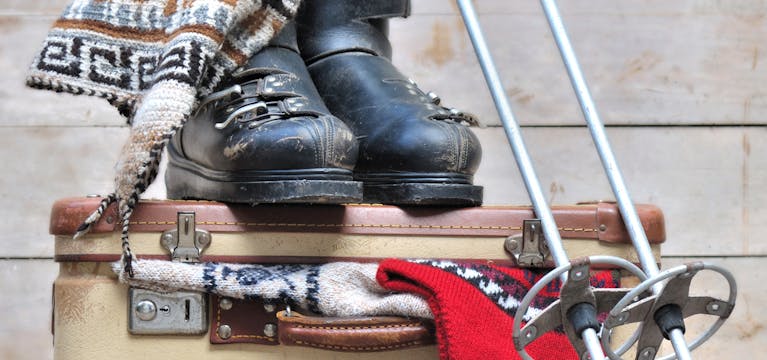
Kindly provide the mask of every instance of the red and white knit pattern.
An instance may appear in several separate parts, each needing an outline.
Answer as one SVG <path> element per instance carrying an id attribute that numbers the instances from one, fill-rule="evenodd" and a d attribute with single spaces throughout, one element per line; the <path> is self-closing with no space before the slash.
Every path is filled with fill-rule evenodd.
<path id="1" fill-rule="evenodd" d="M 447 261 L 407 261 L 390 259 L 380 263 L 377 278 L 380 284 L 391 290 L 419 294 L 427 299 L 435 320 L 437 340 L 442 359 L 519 359 L 512 340 L 513 319 L 520 302 L 529 290 L 545 273 L 514 268 Z M 548 332 L 525 348 L 535 360 L 578 360 L 578 356 L 564 332 Z M 558 298 L 560 285 L 558 281 L 554 281 L 535 299 L 526 315 L 527 319 L 539 313 Z M 618 277 L 612 272 L 604 271 L 592 274 L 591 285 L 596 287 L 613 288 L 618 287 Z"/>

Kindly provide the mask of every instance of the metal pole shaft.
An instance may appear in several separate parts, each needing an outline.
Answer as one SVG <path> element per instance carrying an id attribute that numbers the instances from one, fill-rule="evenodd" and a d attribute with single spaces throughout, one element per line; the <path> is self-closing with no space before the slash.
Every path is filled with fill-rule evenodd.
<path id="1" fill-rule="evenodd" d="M 670 340 L 674 349 L 678 360 L 693 360 L 688 346 L 685 340 L 683 332 L 679 329 L 673 329 L 669 335 Z"/>
<path id="2" fill-rule="evenodd" d="M 581 337 L 589 353 L 591 359 L 597 359 L 601 360 L 606 359 L 606 356 L 604 355 L 601 343 L 597 333 L 594 329 L 588 328 L 581 333 Z"/>
<path id="3" fill-rule="evenodd" d="M 564 250 L 558 228 L 545 198 L 522 137 L 521 131 L 508 102 L 506 94 L 478 22 L 478 18 L 470 0 L 457 0 L 458 5 L 477 55 L 506 134 L 512 148 L 514 156 L 536 213 L 541 220 L 544 235 L 548 246 L 556 265 L 560 266 L 569 264 L 569 260 Z M 605 358 L 597 333 L 591 329 L 586 329 L 581 336 L 592 359 L 597 359 L 601 360 Z M 562 276 L 562 281 L 566 280 L 566 271 Z"/>
<path id="4" fill-rule="evenodd" d="M 622 216 L 637 252 L 641 266 L 649 278 L 658 274 L 659 270 L 638 215 L 633 205 L 616 160 L 609 144 L 604 127 L 592 98 L 558 10 L 554 0 L 540 0 L 548 20 L 553 34 L 568 72 L 583 113 L 586 120 L 620 209 Z"/>
<path id="5" fill-rule="evenodd" d="M 473 7 L 470 0 L 457 0 L 460 9 L 471 40 L 474 47 L 506 134 L 508 138 L 528 193 L 530 197 L 536 214 L 541 220 L 543 231 L 554 261 L 557 266 L 569 264 L 569 260 L 564 250 L 559 232 L 550 209 L 545 198 L 522 137 L 520 129 L 509 104 L 501 81 L 485 41 Z"/>
<path id="6" fill-rule="evenodd" d="M 619 206 L 624 222 L 630 235 L 643 269 L 649 278 L 659 274 L 659 269 L 653 255 L 647 238 L 638 215 L 634 207 L 621 173 L 607 138 L 603 123 L 600 118 L 565 28 L 555 0 L 540 0 L 561 55 L 564 62 L 583 113 Z M 691 359 L 690 351 L 680 330 L 671 332 L 671 341 L 678 358 L 682 360 Z M 659 294 L 663 289 L 663 285 L 659 282 L 652 289 L 655 294 Z"/>

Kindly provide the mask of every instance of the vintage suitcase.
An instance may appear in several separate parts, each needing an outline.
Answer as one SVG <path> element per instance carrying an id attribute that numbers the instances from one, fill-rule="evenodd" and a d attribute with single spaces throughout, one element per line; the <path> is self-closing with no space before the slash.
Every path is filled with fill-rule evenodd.
<path id="1" fill-rule="evenodd" d="M 305 358 L 437 358 L 430 322 L 396 317 L 377 317 L 330 319 L 296 315 L 286 320 L 283 306 L 190 293 L 165 294 L 148 292 L 119 283 L 109 264 L 120 259 L 121 247 L 115 207 L 110 207 L 87 236 L 73 241 L 72 236 L 80 222 L 97 207 L 101 198 L 69 198 L 54 203 L 49 230 L 55 237 L 55 260 L 60 263 L 60 273 L 54 284 L 53 328 L 56 359 L 108 358 L 113 359 L 158 358 L 195 359 Z M 175 239 L 177 250 L 185 246 L 183 236 L 167 234 L 204 230 L 203 249 L 199 261 L 238 263 L 321 263 L 337 261 L 372 262 L 387 258 L 422 258 L 453 259 L 513 265 L 551 266 L 541 236 L 535 232 L 534 214 L 529 207 L 438 208 L 404 208 L 376 205 L 321 206 L 277 205 L 244 206 L 203 201 L 141 201 L 131 219 L 131 242 L 133 253 L 140 259 L 171 259 L 168 241 Z M 608 201 L 570 206 L 554 206 L 553 211 L 569 256 L 612 255 L 638 262 L 616 206 Z M 141 299 L 152 299 L 169 318 L 183 315 L 186 322 L 199 325 L 197 334 L 181 335 L 131 334 L 129 328 L 142 321 L 138 318 Z M 637 209 L 656 256 L 659 260 L 659 244 L 665 240 L 664 218 L 659 208 L 648 205 L 638 205 Z M 183 262 L 190 252 L 177 251 Z M 162 320 L 162 315 L 148 323 Z"/>

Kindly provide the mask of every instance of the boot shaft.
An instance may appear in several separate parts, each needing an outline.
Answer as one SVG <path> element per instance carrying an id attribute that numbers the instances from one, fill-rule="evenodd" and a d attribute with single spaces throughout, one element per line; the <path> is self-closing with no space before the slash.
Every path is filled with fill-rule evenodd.
<path id="1" fill-rule="evenodd" d="M 301 53 L 308 65 L 320 59 L 338 53 L 358 51 L 391 59 L 392 51 L 391 45 L 388 40 L 388 19 L 394 17 L 408 17 L 410 12 L 410 0 L 377 0 L 373 1 L 353 0 L 306 0 L 299 10 L 298 19 L 298 30 Z"/>

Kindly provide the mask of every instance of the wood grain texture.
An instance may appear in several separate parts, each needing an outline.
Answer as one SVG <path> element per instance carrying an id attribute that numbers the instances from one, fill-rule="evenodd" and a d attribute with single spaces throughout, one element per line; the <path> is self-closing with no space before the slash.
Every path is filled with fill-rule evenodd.
<path id="1" fill-rule="evenodd" d="M 0 323 L 0 358 L 4 359 L 25 360 L 40 360 L 51 359 L 53 354 L 51 330 L 52 292 L 52 284 L 58 272 L 58 266 L 51 260 L 0 260 L 0 311 L 3 315 L 3 319 Z"/>
<path id="2" fill-rule="evenodd" d="M 765 79 L 765 73 L 759 70 L 765 32 L 764 16 L 767 12 L 767 2 L 760 0 L 731 1 L 692 0 L 688 1 L 560 1 L 561 10 L 587 79 L 605 121 L 614 124 L 733 123 L 764 123 L 763 110 L 767 102 L 760 85 Z M 564 124 L 579 123 L 580 114 L 538 1 L 482 1 L 477 4 L 483 26 L 507 91 L 521 121 L 530 124 Z M 394 22 L 392 31 L 395 47 L 395 61 L 426 88 L 437 90 L 451 104 L 476 112 L 489 124 L 497 124 L 469 42 L 452 1 L 415 1 L 413 19 Z"/>
<path id="3" fill-rule="evenodd" d="M 633 201 L 658 205 L 666 214 L 667 240 L 662 249 L 664 255 L 765 255 L 767 247 L 760 239 L 767 229 L 765 205 L 767 196 L 763 190 L 767 184 L 767 160 L 764 156 L 767 142 L 767 129 L 760 127 L 706 128 L 629 127 L 607 129 Z M 522 131 L 541 183 L 551 203 L 572 203 L 581 201 L 614 199 L 586 128 L 529 128 Z M 497 129 L 479 130 L 484 150 L 483 161 L 475 181 L 485 186 L 485 200 L 486 204 L 513 203 L 530 203 L 503 133 Z"/>
<path id="4" fill-rule="evenodd" d="M 767 313 L 761 309 L 767 296 L 767 289 L 764 285 L 767 280 L 767 274 L 759 270 L 764 268 L 767 263 L 766 258 L 668 258 L 663 260 L 663 268 L 669 268 L 693 261 L 705 261 L 719 265 L 731 271 L 737 282 L 738 292 L 736 306 L 731 316 L 711 339 L 692 353 L 695 360 L 734 359 L 759 359 L 767 350 L 765 323 L 767 325 Z M 722 277 L 715 273 L 706 271 L 698 274 L 692 281 L 691 294 L 701 296 L 712 296 L 727 300 L 727 286 Z M 688 342 L 695 338 L 711 325 L 716 318 L 700 315 L 686 319 L 687 332 L 685 336 Z M 670 354 L 673 350 L 666 341 L 661 354 Z"/>
<path id="5" fill-rule="evenodd" d="M 586 76 L 605 122 L 614 124 L 764 124 L 767 98 L 761 86 L 767 79 L 761 59 L 766 52 L 762 41 L 767 35 L 767 1 L 747 0 L 729 2 L 710 0 L 666 1 L 600 1 L 585 3 L 570 1 L 562 2 L 562 11 Z M 556 125 L 581 123 L 580 113 L 549 30 L 537 2 L 496 0 L 478 2 L 481 19 L 509 96 L 522 123 Z M 474 54 L 453 1 L 413 1 L 413 15 L 408 20 L 392 20 L 391 36 L 394 47 L 394 62 L 426 90 L 433 90 L 442 96 L 446 104 L 476 113 L 486 124 L 499 124 Z M 65 2 L 57 0 L 54 5 L 41 1 L 10 1 L 0 6 L 0 70 L 9 75 L 0 79 L 0 113 L 8 114 L 0 118 L 2 124 L 26 125 L 118 125 L 124 122 L 103 100 L 57 96 L 23 88 L 24 73 L 52 21 Z"/>
<path id="6" fill-rule="evenodd" d="M 0 241 L 3 245 L 0 257 L 30 257 L 53 256 L 53 244 L 50 240 L 47 229 L 50 207 L 55 200 L 63 196 L 90 194 L 106 194 L 113 188 L 114 168 L 120 148 L 127 137 L 127 128 L 108 128 L 0 127 L 0 155 L 6 170 L 0 180 L 0 196 L 3 200 L 1 229 Z"/>

